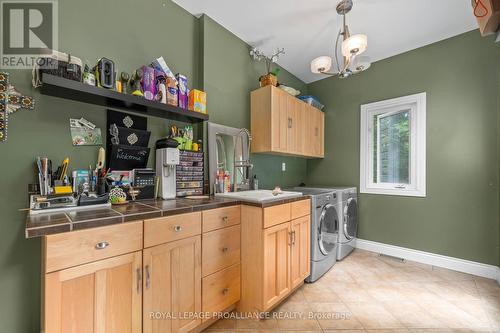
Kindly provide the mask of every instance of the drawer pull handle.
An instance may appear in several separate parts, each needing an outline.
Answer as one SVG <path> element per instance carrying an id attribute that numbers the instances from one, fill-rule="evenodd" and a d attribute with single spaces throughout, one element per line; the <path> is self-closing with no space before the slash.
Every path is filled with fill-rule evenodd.
<path id="1" fill-rule="evenodd" d="M 100 250 L 107 248 L 110 245 L 109 242 L 103 241 L 105 242 L 100 242 L 95 245 L 95 249 Z"/>
<path id="2" fill-rule="evenodd" d="M 222 294 L 225 295 L 229 292 L 229 289 L 228 288 L 224 288 L 222 291 Z"/>
<path id="3" fill-rule="evenodd" d="M 174 225 L 174 230 L 175 232 L 179 232 L 182 231 L 182 227 L 178 225 L 176 225 L 175 227 Z"/>
<path id="4" fill-rule="evenodd" d="M 223 253 L 225 253 L 229 251 L 229 248 L 227 247 L 223 247 L 222 250 Z"/>
<path id="5" fill-rule="evenodd" d="M 228 216 L 223 216 L 225 217 L 222 217 L 223 222 L 226 223 L 228 222 Z"/>

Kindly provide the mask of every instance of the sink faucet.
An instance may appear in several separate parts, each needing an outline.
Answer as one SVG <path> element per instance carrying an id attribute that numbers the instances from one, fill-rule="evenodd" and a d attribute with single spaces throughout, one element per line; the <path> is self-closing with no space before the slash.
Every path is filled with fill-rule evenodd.
<path id="1" fill-rule="evenodd" d="M 242 149 L 241 160 L 237 160 L 236 151 L 237 151 L 236 147 L 234 150 L 234 171 L 233 178 L 234 190 L 235 192 L 240 191 L 250 190 L 250 172 L 254 165 L 250 163 L 250 143 L 252 139 L 250 132 L 246 128 L 242 128 L 236 137 L 235 141 L 235 148 L 238 144 L 238 139 L 242 140 L 241 141 Z M 241 176 L 241 181 L 238 182 L 237 178 L 238 171 Z M 246 140 L 246 148 L 244 142 L 244 137 Z"/>

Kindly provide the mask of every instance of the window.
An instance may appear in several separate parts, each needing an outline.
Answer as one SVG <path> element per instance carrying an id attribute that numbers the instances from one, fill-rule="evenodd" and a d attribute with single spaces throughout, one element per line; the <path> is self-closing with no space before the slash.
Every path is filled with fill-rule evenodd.
<path id="1" fill-rule="evenodd" d="M 412 95 L 369 104 L 361 105 L 360 192 L 365 193 L 425 197 L 426 193 L 426 93 Z"/>

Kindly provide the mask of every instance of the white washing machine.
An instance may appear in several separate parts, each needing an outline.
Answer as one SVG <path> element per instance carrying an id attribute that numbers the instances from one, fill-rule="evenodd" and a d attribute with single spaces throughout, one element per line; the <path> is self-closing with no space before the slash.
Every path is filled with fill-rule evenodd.
<path id="1" fill-rule="evenodd" d="M 310 275 L 305 281 L 310 283 L 317 280 L 328 271 L 336 262 L 338 251 L 338 243 L 340 216 L 340 204 L 336 193 L 334 190 L 297 187 L 292 190 L 303 192 L 301 193 L 311 196 L 311 262 Z"/>
<path id="2" fill-rule="evenodd" d="M 356 246 L 356 242 L 358 223 L 358 204 L 357 191 L 356 187 L 338 187 L 334 188 L 337 192 L 341 208 L 341 213 L 342 217 L 340 222 L 339 231 L 339 239 L 337 260 L 341 260 L 351 253 Z"/>
<path id="3" fill-rule="evenodd" d="M 339 234 L 337 256 L 337 260 L 341 260 L 351 253 L 356 246 L 356 242 L 358 223 L 358 204 L 357 191 L 356 187 L 314 187 L 315 190 L 322 189 L 320 190 L 334 191 L 337 193 L 339 204 Z M 313 187 L 305 187 L 309 189 Z"/>

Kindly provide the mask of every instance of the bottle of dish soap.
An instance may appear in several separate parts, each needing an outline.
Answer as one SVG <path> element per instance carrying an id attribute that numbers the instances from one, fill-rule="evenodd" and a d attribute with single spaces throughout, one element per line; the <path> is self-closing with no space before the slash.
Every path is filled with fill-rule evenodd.
<path id="1" fill-rule="evenodd" d="M 258 190 L 259 188 L 259 181 L 256 175 L 254 175 L 253 180 L 253 187 L 252 185 L 253 190 Z"/>
<path id="2" fill-rule="evenodd" d="M 229 173 L 230 172 L 226 171 L 224 177 L 224 193 L 227 193 L 231 192 L 230 178 Z"/>

